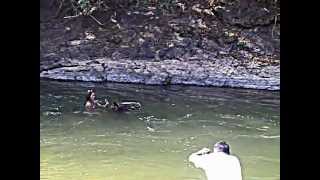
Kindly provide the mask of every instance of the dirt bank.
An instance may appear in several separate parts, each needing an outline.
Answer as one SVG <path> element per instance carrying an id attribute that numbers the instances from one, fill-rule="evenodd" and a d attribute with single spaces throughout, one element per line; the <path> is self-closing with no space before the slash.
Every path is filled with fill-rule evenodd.
<path id="1" fill-rule="evenodd" d="M 188 84 L 204 86 L 218 86 L 276 90 L 280 90 L 280 12 L 278 2 L 249 0 L 239 1 L 216 1 L 212 4 L 207 1 L 180 1 L 172 6 L 171 10 L 163 11 L 157 3 L 137 6 L 134 2 L 125 4 L 106 4 L 110 8 L 106 11 L 93 13 L 93 17 L 62 18 L 73 14 L 58 11 L 58 1 L 42 0 L 41 5 L 40 28 L 40 77 L 67 80 L 127 82 L 150 84 Z M 96 19 L 104 25 L 99 25 L 95 20 Z"/>

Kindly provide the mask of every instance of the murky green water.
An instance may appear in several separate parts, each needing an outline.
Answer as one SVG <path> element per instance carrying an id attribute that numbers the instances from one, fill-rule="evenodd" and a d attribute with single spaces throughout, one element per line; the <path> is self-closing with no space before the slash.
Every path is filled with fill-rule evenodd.
<path id="1" fill-rule="evenodd" d="M 188 87 L 178 86 L 167 88 L 151 86 L 116 84 L 105 84 L 53 82 L 42 80 L 40 90 L 40 109 L 41 179 L 58 180 L 186 180 L 194 179 L 205 180 L 205 176 L 202 170 L 194 168 L 187 160 L 189 154 L 205 146 L 210 148 L 217 140 L 225 140 L 231 144 L 231 153 L 237 155 L 242 161 L 244 180 L 273 180 L 280 179 L 280 96 L 278 92 L 215 88 Z M 139 100 L 144 108 L 139 112 L 122 113 L 100 110 L 94 113 L 85 113 L 83 107 L 83 101 L 87 89 L 92 87 L 96 88 L 98 99 L 103 99 L 110 95 L 114 100 Z M 149 129 L 146 127 L 152 127 L 154 131 Z"/>

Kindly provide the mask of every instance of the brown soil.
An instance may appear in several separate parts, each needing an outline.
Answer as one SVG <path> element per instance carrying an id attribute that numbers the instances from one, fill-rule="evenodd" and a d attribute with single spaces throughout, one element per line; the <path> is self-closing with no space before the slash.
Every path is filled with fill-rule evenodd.
<path id="1" fill-rule="evenodd" d="M 99 25 L 90 17 L 79 16 L 75 18 L 66 19 L 62 17 L 73 15 L 71 11 L 62 9 L 58 14 L 59 4 L 57 0 L 41 0 L 40 17 L 40 41 L 41 61 L 52 61 L 52 56 L 48 59 L 48 54 L 55 54 L 54 58 L 88 59 L 103 57 L 118 58 L 154 60 L 173 59 L 188 59 L 203 53 L 216 58 L 227 56 L 231 56 L 246 63 L 253 61 L 258 61 L 263 64 L 280 64 L 280 15 L 279 2 L 258 0 L 218 0 L 211 4 L 207 1 L 201 0 L 190 1 L 184 0 L 179 1 L 185 8 L 181 6 L 174 6 L 171 11 L 164 11 L 155 6 L 137 6 L 130 4 L 109 4 L 108 11 L 96 12 L 92 15 L 104 25 Z M 78 39 L 81 43 L 74 45 L 69 43 Z"/>

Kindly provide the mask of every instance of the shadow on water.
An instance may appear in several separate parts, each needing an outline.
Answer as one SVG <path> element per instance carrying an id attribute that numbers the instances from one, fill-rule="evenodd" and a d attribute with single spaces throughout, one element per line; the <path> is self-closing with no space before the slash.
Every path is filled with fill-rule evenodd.
<path id="1" fill-rule="evenodd" d="M 205 146 L 209 147 L 218 140 L 223 139 L 231 144 L 232 152 L 240 158 L 243 165 L 245 179 L 279 179 L 280 114 L 280 96 L 279 92 L 216 88 L 180 86 L 170 86 L 166 87 L 137 85 L 132 84 L 65 82 L 41 80 L 40 85 L 40 109 L 41 179 L 113 179 L 117 180 L 136 179 L 205 179 L 203 172 L 193 167 L 187 160 L 189 154 Z M 118 113 L 106 110 L 98 110 L 91 113 L 85 112 L 83 108 L 84 98 L 88 88 L 95 88 L 98 99 L 110 98 L 115 101 L 135 100 L 141 102 L 143 108 L 139 111 L 123 113 Z"/>

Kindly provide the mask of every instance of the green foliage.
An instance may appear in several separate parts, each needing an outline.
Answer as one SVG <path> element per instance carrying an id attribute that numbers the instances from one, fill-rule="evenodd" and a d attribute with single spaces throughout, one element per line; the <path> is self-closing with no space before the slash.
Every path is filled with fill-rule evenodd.
<path id="1" fill-rule="evenodd" d="M 90 1 L 88 0 L 80 0 L 77 2 L 80 8 L 84 11 L 89 11 L 91 4 L 90 6 Z"/>
<path id="2" fill-rule="evenodd" d="M 101 4 L 104 1 L 98 1 L 82 0 L 77 0 L 79 1 L 72 0 L 74 5 L 75 4 L 77 4 L 73 7 L 77 7 L 77 11 L 78 10 L 84 15 L 90 15 L 96 10 L 100 8 Z"/>

